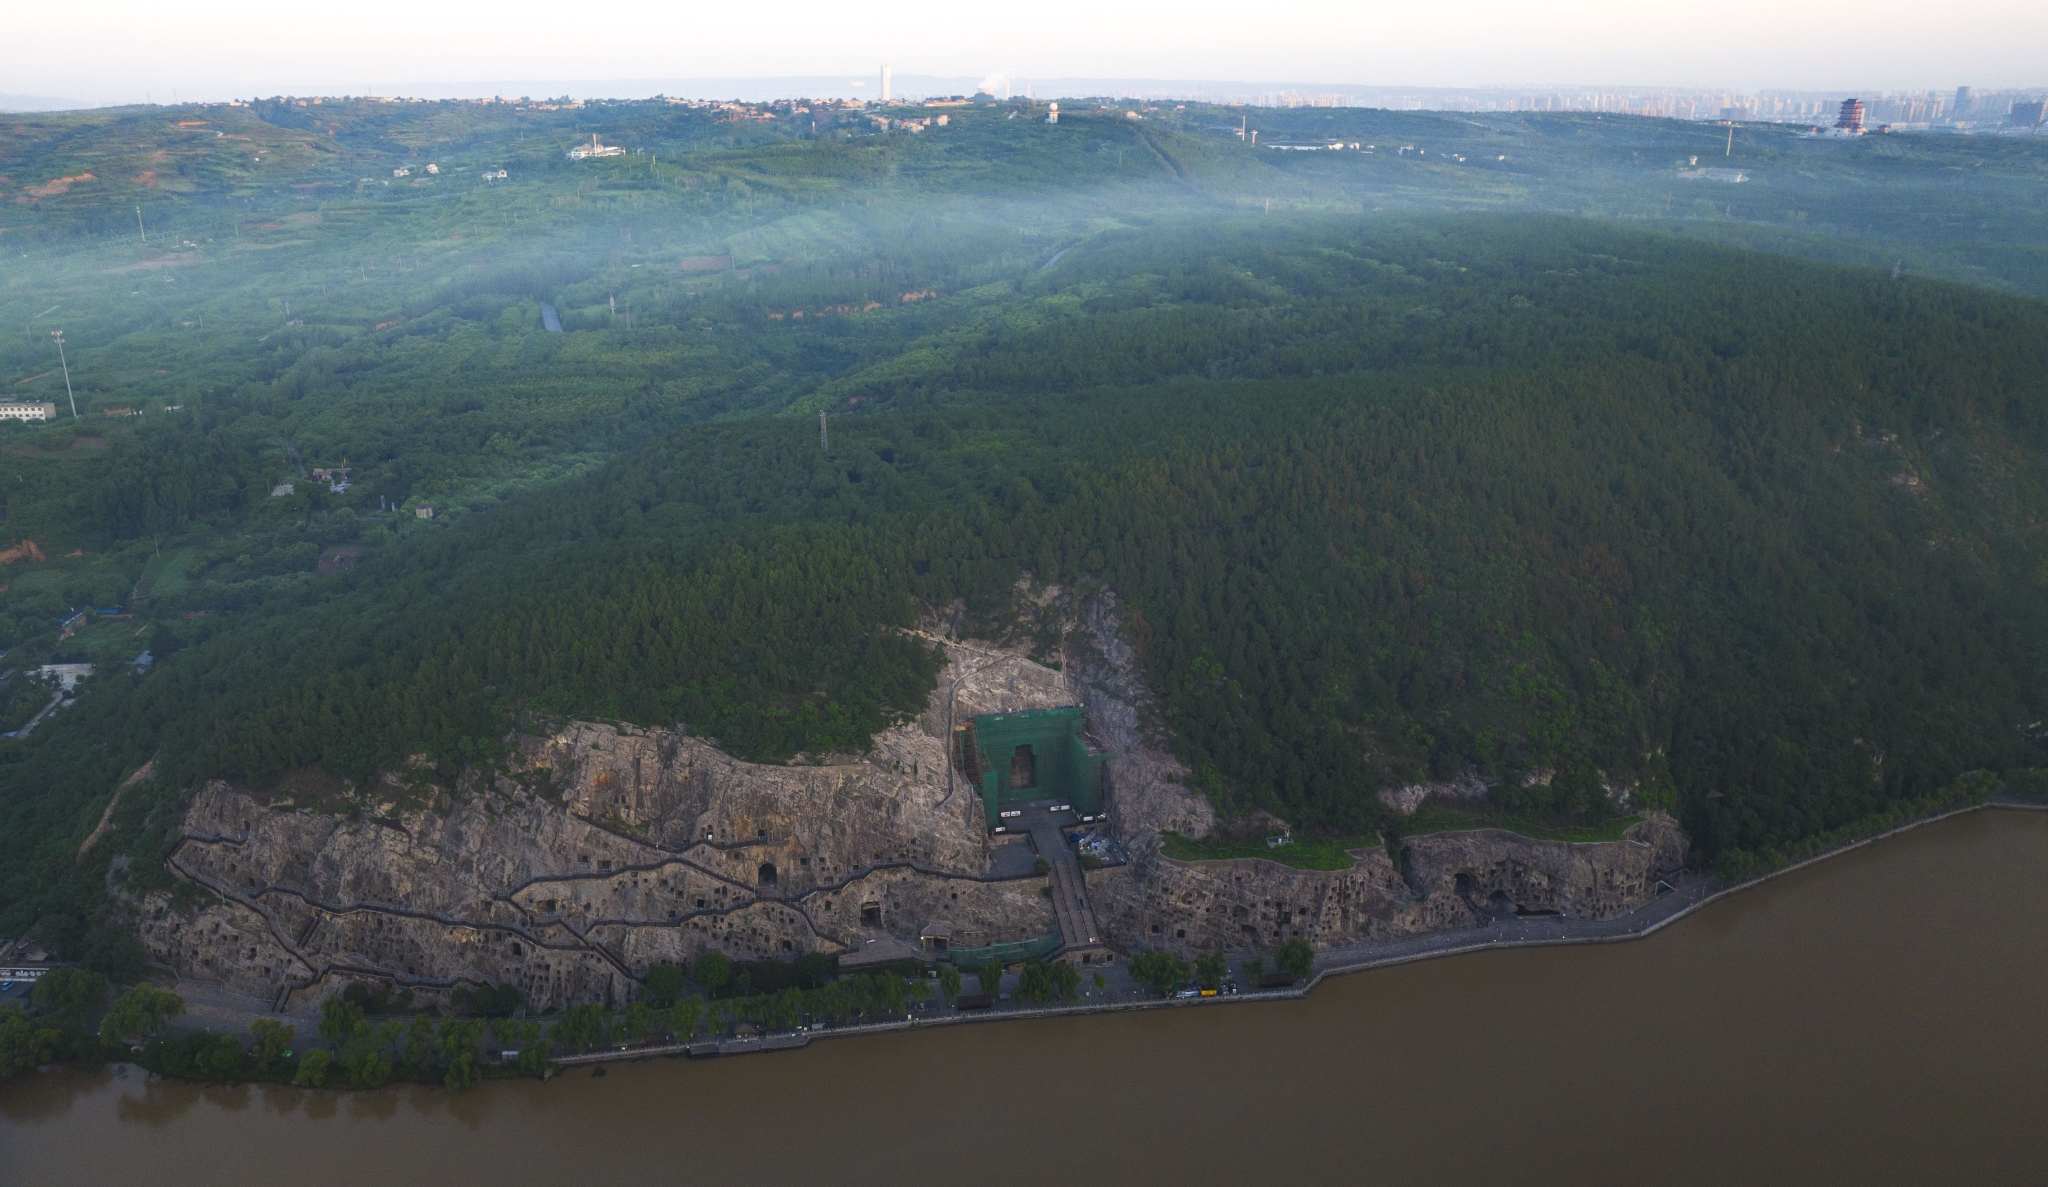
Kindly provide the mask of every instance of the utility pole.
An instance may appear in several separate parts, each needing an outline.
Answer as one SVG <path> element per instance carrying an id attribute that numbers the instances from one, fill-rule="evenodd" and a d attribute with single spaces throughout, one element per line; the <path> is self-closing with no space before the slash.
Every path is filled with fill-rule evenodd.
<path id="1" fill-rule="evenodd" d="M 821 409 L 819 413 L 821 452 L 829 452 L 829 441 L 826 410 Z"/>
<path id="2" fill-rule="evenodd" d="M 64 344 L 61 330 L 51 332 L 60 353 L 60 366 L 63 370 L 70 405 L 74 420 L 78 419 L 75 401 L 75 397 L 68 374 L 68 365 L 63 348 Z"/>
<path id="3" fill-rule="evenodd" d="M 1735 128 L 1731 122 L 1728 135 L 1726 148 L 1723 156 L 1732 157 L 1732 141 Z"/>
<path id="4" fill-rule="evenodd" d="M 146 228 L 144 227 L 142 215 L 138 204 L 135 208 L 138 221 L 138 228 L 141 235 L 141 240 L 144 245 L 147 245 Z"/>

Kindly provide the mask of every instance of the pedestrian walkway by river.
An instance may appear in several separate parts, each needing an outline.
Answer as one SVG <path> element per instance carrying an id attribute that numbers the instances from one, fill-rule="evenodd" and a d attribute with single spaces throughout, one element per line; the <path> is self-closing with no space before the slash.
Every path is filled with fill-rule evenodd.
<path id="1" fill-rule="evenodd" d="M 1497 949 L 1465 960 L 1424 960 L 1325 982 L 1313 995 L 1242 1009 L 1152 1007 L 1098 1017 L 1049 1017 L 1010 1026 L 918 1026 L 766 1058 L 650 1061 L 455 1092 L 409 1087 L 362 1093 L 215 1087 L 73 1071 L 0 1083 L 0 1183 L 94 1184 L 133 1178 L 224 1185 L 273 1182 L 283 1166 L 297 1187 L 448 1180 L 536 1186 L 574 1180 L 750 1179 L 879 1186 L 930 1174 L 933 1155 L 973 1160 L 973 1179 L 1000 1187 L 1064 1173 L 1041 1158 L 1009 1157 L 1021 1137 L 1051 1137 L 1072 1153 L 1080 1175 L 1132 1185 L 1378 1179 L 1454 1183 L 2032 1183 L 2048 1160 L 2048 1130 L 2038 1124 L 2039 1068 L 2048 1065 L 2048 1014 L 2038 1008 L 2048 968 L 2048 815 L 1984 811 L 1919 829 L 1720 900 L 1642 943 Z"/>

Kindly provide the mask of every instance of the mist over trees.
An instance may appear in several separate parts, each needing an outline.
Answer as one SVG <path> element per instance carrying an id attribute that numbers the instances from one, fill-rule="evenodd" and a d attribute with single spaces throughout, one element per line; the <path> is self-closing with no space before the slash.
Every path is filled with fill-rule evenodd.
<path id="1" fill-rule="evenodd" d="M 0 429 L 11 562 L 0 595 L 10 665 L 87 658 L 103 669 L 28 738 L 0 742 L 0 934 L 29 926 L 118 973 L 140 960 L 108 909 L 106 871 L 130 893 L 172 887 L 161 858 L 190 790 L 221 777 L 347 812 L 354 787 L 401 769 L 429 802 L 503 760 L 513 733 L 573 716 L 685 728 L 762 762 L 853 751 L 927 703 L 940 660 L 905 627 L 958 600 L 977 631 L 1029 626 L 1019 579 L 1114 594 L 1178 754 L 1226 818 L 1271 811 L 1310 835 L 1392 828 L 1382 788 L 1483 776 L 1500 808 L 1567 821 L 1667 808 L 1710 859 L 1751 860 L 1940 794 L 1966 772 L 2040 766 L 2048 569 L 2039 528 L 2048 432 L 2048 311 L 2035 297 L 1697 241 L 1707 237 L 1865 262 L 1872 245 L 1990 284 L 2039 289 L 2026 247 L 1992 270 L 1983 242 L 2041 243 L 2030 207 L 2004 210 L 1967 235 L 1908 228 L 1889 198 L 1867 204 L 1854 243 L 1780 216 L 1814 195 L 1779 140 L 1746 220 L 1684 213 L 1697 184 L 1644 178 L 1643 152 L 1677 153 L 1705 130 L 1657 121 L 1521 120 L 1454 130 L 1442 117 L 1341 113 L 1355 135 L 1446 136 L 1469 160 L 1433 162 L 1356 150 L 1260 155 L 1187 114 L 1081 113 L 1052 138 L 995 104 L 913 135 L 836 111 L 813 137 L 791 107 L 738 127 L 695 109 L 517 116 L 434 104 L 415 115 L 266 108 L 223 116 L 311 190 L 269 194 L 254 165 L 130 115 L 72 117 L 72 137 L 11 133 L 7 170 L 119 172 L 151 150 L 179 161 L 173 211 L 145 254 L 108 210 L 122 182 L 10 205 L 0 226 L 30 250 L 5 271 L 0 304 L 30 331 L 0 345 L 15 395 L 49 398 L 43 307 L 60 304 L 86 418 Z M 2040 160 L 2013 146 L 1940 146 L 1988 177 L 1961 199 L 1989 208 Z M 1920 176 L 1937 150 L 1911 145 L 1905 162 L 1799 157 L 1840 180 Z M 614 136 L 648 152 L 575 167 L 540 132 Z M 1401 207 L 1553 205 L 1647 225 L 1533 214 L 1400 212 Z M 156 778 L 123 794 L 105 842 L 78 856 L 117 783 L 152 758 Z M 1272 114 L 1304 138 L 1324 115 Z M 333 151 L 294 147 L 333 126 Z"/>

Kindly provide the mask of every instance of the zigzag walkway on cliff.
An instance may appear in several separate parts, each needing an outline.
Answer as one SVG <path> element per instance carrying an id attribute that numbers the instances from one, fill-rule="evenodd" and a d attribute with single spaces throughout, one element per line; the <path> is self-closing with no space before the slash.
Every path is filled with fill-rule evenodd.
<path id="1" fill-rule="evenodd" d="M 818 925 L 803 901 L 822 893 L 834 893 L 885 870 L 907 868 L 930 877 L 984 883 L 1019 880 L 941 870 L 915 861 L 892 859 L 863 867 L 838 880 L 812 887 L 793 899 L 763 897 L 756 888 L 690 859 L 686 854 L 701 846 L 724 852 L 760 844 L 697 842 L 682 851 L 664 849 L 585 819 L 591 826 L 665 855 L 662 860 L 619 867 L 602 873 L 537 874 L 490 896 L 519 912 L 527 925 L 479 920 L 367 900 L 346 904 L 325 902 L 291 886 L 234 887 L 186 866 L 178 857 L 188 843 L 242 847 L 248 838 L 188 832 L 177 838 L 165 864 L 176 875 L 208 888 L 222 899 L 255 911 L 278 944 L 310 974 L 287 984 L 279 993 L 280 1009 L 298 992 L 337 972 L 388 979 L 397 984 L 448 989 L 459 982 L 487 983 L 483 977 L 431 978 L 381 967 L 314 959 L 303 952 L 304 934 L 296 942 L 285 936 L 277 918 L 260 900 L 271 894 L 292 896 L 317 911 L 336 916 L 363 913 L 421 920 L 445 926 L 511 934 L 545 951 L 593 953 L 629 980 L 639 980 L 621 957 L 587 934 L 597 927 L 652 928 L 681 926 L 693 919 L 722 916 L 761 906 L 778 906 L 793 912 L 816 938 L 847 948 L 852 941 Z M 601 917 L 579 926 L 561 915 L 540 917 L 515 897 L 532 885 L 606 881 L 626 874 L 657 872 L 678 865 L 745 892 L 749 897 L 718 907 L 694 908 L 665 920 Z M 535 934 L 529 927 L 558 925 L 579 941 L 575 946 L 551 942 Z"/>
<path id="2" fill-rule="evenodd" d="M 1990 802 L 1934 811 L 1873 834 L 1847 840 L 1811 856 L 1735 883 L 1699 872 L 1682 872 L 1669 892 L 1624 915 L 1601 920 L 1558 918 L 1496 920 L 1484 927 L 1327 948 L 1318 954 L 1315 972 L 1306 984 L 1293 988 L 1232 997 L 1089 1002 L 1070 1005 L 998 1009 L 990 1012 L 844 1027 L 817 1033 L 833 1037 L 926 1025 L 1260 1000 L 1305 996 L 1325 977 L 1464 953 L 1518 947 L 1614 942 L 1641 938 L 1721 898 L 1813 864 L 1939 820 L 1989 808 L 2048 811 L 2048 805 L 1996 798 Z M 273 938 L 314 976 L 281 989 L 276 1007 L 281 1013 L 292 995 L 334 971 L 389 978 L 400 983 L 448 987 L 461 980 L 426 978 L 328 961 L 314 963 L 285 935 L 273 912 L 240 889 L 185 868 L 177 859 L 186 842 L 243 845 L 247 839 L 187 833 L 166 857 L 166 867 L 230 902 L 258 913 Z M 317 909 L 337 914 L 366 911 L 520 935 L 541 948 L 570 952 L 578 949 L 542 941 L 521 925 L 478 922 L 383 904 L 327 905 L 286 886 L 258 888 L 258 893 L 289 894 Z M 631 978 L 617 957 L 558 919 L 585 948 Z M 651 1052 L 639 1049 L 592 1054 L 576 1060 L 647 1058 Z M 841 888 L 882 868 L 915 864 L 889 861 L 835 884 Z M 779 900 L 756 899 L 723 908 L 723 912 Z"/>
<path id="3" fill-rule="evenodd" d="M 274 1009 L 285 1012 L 293 995 L 336 973 L 350 973 L 390 980 L 396 984 L 448 989 L 460 983 L 489 984 L 480 974 L 474 977 L 433 978 L 372 966 L 329 960 L 314 960 L 303 951 L 304 934 L 296 942 L 286 936 L 274 912 L 260 899 L 272 893 L 296 898 L 314 909 L 334 916 L 363 913 L 422 920 L 442 925 L 513 934 L 541 949 L 559 952 L 586 951 L 597 956 L 631 979 L 632 974 L 616 956 L 563 923 L 564 928 L 579 940 L 579 946 L 550 943 L 521 925 L 471 920 L 371 901 L 347 905 L 324 903 L 293 887 L 272 884 L 262 887 L 233 887 L 216 878 L 188 868 L 178 858 L 187 842 L 244 845 L 247 838 L 218 837 L 189 833 L 181 837 L 166 857 L 166 865 L 173 873 L 207 889 L 222 900 L 257 914 L 274 941 L 309 973 L 307 977 L 288 981 L 279 989 Z"/>

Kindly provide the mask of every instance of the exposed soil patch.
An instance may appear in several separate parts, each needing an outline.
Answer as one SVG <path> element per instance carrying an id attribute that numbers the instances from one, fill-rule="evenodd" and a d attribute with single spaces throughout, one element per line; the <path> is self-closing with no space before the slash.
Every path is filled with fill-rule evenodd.
<path id="1" fill-rule="evenodd" d="M 103 270 L 103 274 L 115 274 L 194 264 L 200 261 L 197 252 L 170 253 L 154 259 Z"/>
<path id="2" fill-rule="evenodd" d="M 39 198 L 59 196 L 65 194 L 74 183 L 96 179 L 91 172 L 56 178 L 42 184 L 25 187 L 21 196 L 17 196 L 17 202 L 26 202 Z"/>
<path id="3" fill-rule="evenodd" d="M 362 549 L 361 544 L 351 544 L 332 546 L 323 551 L 316 564 L 316 572 L 322 575 L 332 575 L 354 566 L 360 555 Z"/>

